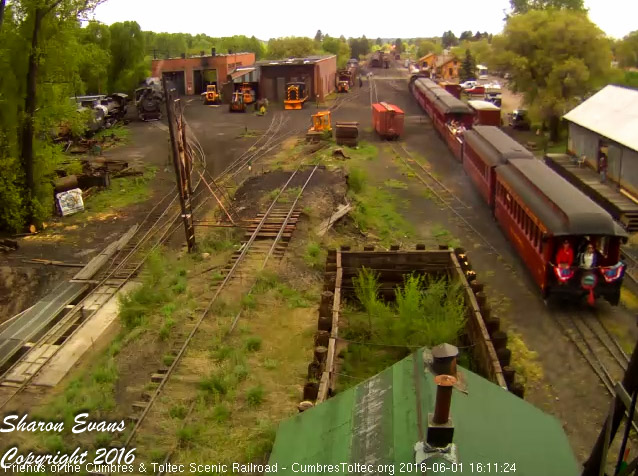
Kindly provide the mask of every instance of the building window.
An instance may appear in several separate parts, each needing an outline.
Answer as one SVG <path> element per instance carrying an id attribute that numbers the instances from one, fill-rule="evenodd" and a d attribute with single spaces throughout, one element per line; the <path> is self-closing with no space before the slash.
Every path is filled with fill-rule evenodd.
<path id="1" fill-rule="evenodd" d="M 448 71 L 449 75 L 452 76 L 453 76 L 453 68 L 449 68 Z"/>

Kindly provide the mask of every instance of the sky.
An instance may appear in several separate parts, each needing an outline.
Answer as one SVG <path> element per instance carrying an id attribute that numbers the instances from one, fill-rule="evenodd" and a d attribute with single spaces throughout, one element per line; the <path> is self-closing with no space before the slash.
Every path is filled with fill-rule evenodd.
<path id="1" fill-rule="evenodd" d="M 458 36 L 465 30 L 498 33 L 503 29 L 504 10 L 509 7 L 509 0 L 457 0 L 453 2 L 437 1 L 427 2 L 419 0 L 395 0 L 391 2 L 365 2 L 361 0 L 323 0 L 317 3 L 292 2 L 288 0 L 245 0 L 237 4 L 204 0 L 107 0 L 95 10 L 94 18 L 106 24 L 129 20 L 138 22 L 143 30 L 174 33 L 204 33 L 213 37 L 219 37 L 243 34 L 265 40 L 275 37 L 290 36 L 304 36 L 313 37 L 318 29 L 332 36 L 358 37 L 364 35 L 369 38 L 403 38 L 440 36 L 444 31 L 451 30 Z M 638 28 L 638 0 L 584 0 L 591 20 L 609 36 L 619 38 Z"/>

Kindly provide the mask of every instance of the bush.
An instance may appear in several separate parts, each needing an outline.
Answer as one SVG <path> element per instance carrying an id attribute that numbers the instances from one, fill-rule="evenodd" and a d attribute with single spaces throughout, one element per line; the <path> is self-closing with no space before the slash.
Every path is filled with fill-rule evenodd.
<path id="1" fill-rule="evenodd" d="M 171 407 L 169 411 L 169 416 L 172 418 L 183 419 L 187 416 L 188 410 L 185 406 L 181 405 L 178 405 Z"/>
<path id="2" fill-rule="evenodd" d="M 247 403 L 251 406 L 259 406 L 263 402 L 264 396 L 264 390 L 262 386 L 258 385 L 258 386 L 253 387 L 247 391 L 246 396 Z"/>
<path id="3" fill-rule="evenodd" d="M 251 336 L 246 340 L 245 345 L 246 350 L 251 352 L 260 350 L 262 341 L 260 337 L 256 336 Z"/>

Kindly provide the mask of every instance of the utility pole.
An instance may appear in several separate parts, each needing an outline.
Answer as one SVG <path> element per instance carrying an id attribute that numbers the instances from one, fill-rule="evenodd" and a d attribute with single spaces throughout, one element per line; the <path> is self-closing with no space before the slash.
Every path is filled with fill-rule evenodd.
<path id="1" fill-rule="evenodd" d="M 180 100 L 174 98 L 174 89 L 169 90 L 166 78 L 162 78 L 166 104 L 167 116 L 171 142 L 173 162 L 176 176 L 177 187 L 179 195 L 183 222 L 185 231 L 187 247 L 189 252 L 193 251 L 195 244 L 195 232 L 193 223 L 192 208 L 192 190 L 190 176 L 192 165 L 192 161 L 186 141 L 186 133 L 182 110 L 178 107 L 180 104 Z"/>

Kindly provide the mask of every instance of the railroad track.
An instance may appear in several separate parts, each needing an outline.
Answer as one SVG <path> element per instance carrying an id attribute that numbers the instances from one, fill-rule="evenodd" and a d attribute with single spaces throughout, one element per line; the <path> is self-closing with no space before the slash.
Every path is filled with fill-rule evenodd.
<path id="1" fill-rule="evenodd" d="M 488 248 L 488 252 L 501 256 L 496 247 L 471 224 L 470 220 L 474 218 L 473 208 L 462 200 L 417 160 L 415 159 L 401 142 L 387 141 L 396 155 L 403 163 L 406 167 L 410 168 L 420 182 L 426 187 L 441 206 L 450 211 L 458 218 L 463 226 L 477 236 L 483 243 Z"/>
<path id="2" fill-rule="evenodd" d="M 601 382 L 612 397 L 616 396 L 615 386 L 617 382 L 621 382 L 627 369 L 629 358 L 617 341 L 609 332 L 593 309 L 589 313 L 577 312 L 554 313 L 554 319 L 563 332 L 575 346 Z M 638 426 L 632 422 L 633 429 L 638 433 Z"/>
<path id="3" fill-rule="evenodd" d="M 624 284 L 631 290 L 636 293 L 638 293 L 638 258 L 631 253 L 627 247 L 621 247 L 621 259 L 626 263 L 627 267 L 625 271 L 625 280 Z"/>
<path id="4" fill-rule="evenodd" d="M 129 418 L 136 423 L 122 446 L 127 448 L 138 435 L 154 404 L 167 385 L 172 375 L 178 372 L 186 375 L 192 370 L 190 366 L 180 364 L 197 332 L 205 321 L 218 298 L 228 297 L 225 293 L 232 293 L 231 299 L 237 300 L 245 293 L 252 280 L 251 291 L 258 272 L 265 268 L 270 259 L 282 257 L 298 221 L 300 213 L 296 208 L 298 202 L 319 166 L 306 167 L 302 165 L 293 173 L 264 213 L 259 214 L 246 228 L 246 234 L 240 248 L 233 256 L 214 286 L 197 298 L 201 306 L 195 309 L 195 314 L 199 316 L 183 341 L 177 340 L 175 348 L 171 352 L 174 357 L 172 364 L 167 368 L 161 368 L 152 376 L 151 381 L 157 387 L 151 392 L 143 393 L 140 401 L 133 404 L 134 414 Z M 299 183 L 299 190 L 291 204 L 283 200 L 287 190 L 291 189 L 293 183 Z M 176 385 L 180 386 L 185 382 L 194 380 L 182 375 Z M 149 434 L 154 434 L 153 424 L 151 419 Z M 234 328 L 240 313 L 234 320 L 229 332 Z M 197 393 L 191 388 L 189 395 Z M 189 408 L 193 409 L 193 401 Z"/>
<path id="5" fill-rule="evenodd" d="M 135 275 L 151 253 L 169 237 L 174 229 L 173 225 L 181 219 L 181 211 L 177 198 L 175 186 L 158 201 L 147 214 L 130 240 L 109 262 L 105 270 L 100 272 L 90 283 L 95 285 L 91 291 L 75 305 L 73 309 L 43 334 L 32 346 L 31 350 L 19 359 L 0 376 L 0 410 L 18 395 L 28 389 L 58 352 L 66 341 L 79 331 L 94 313 Z M 190 131 L 187 135 L 189 146 L 194 154 L 194 171 L 205 168 L 205 159 L 201 145 Z M 196 177 L 195 190 L 201 185 L 201 177 Z M 36 352 L 42 353 L 36 359 Z"/>

